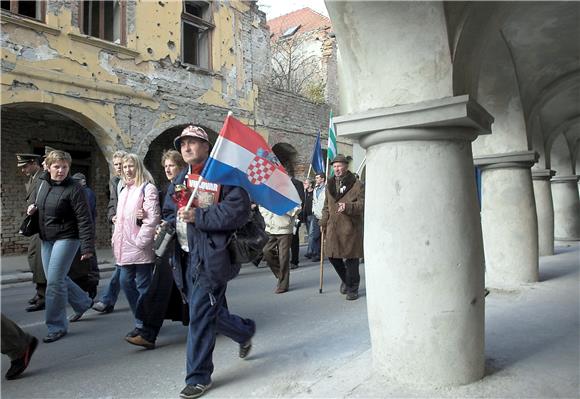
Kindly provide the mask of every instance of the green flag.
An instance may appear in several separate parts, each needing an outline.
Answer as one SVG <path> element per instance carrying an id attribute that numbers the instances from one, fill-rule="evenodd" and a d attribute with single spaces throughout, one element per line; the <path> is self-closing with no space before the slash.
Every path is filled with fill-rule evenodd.
<path id="1" fill-rule="evenodd" d="M 329 125 L 328 134 L 327 157 L 327 165 L 330 165 L 330 162 L 334 159 L 337 154 L 336 138 L 336 134 L 334 130 L 333 118 L 332 109 L 330 112 Z M 329 176 L 333 176 L 333 169 L 329 166 Z"/>

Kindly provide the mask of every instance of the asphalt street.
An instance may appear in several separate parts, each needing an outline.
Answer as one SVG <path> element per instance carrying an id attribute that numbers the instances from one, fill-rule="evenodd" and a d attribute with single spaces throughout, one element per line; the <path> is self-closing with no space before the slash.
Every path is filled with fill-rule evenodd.
<path id="1" fill-rule="evenodd" d="M 278 295 L 274 294 L 275 280 L 268 267 L 257 268 L 246 264 L 237 278 L 230 283 L 227 294 L 229 307 L 232 312 L 255 320 L 257 324 L 253 350 L 246 360 L 238 359 L 238 345 L 225 337 L 218 336 L 214 357 L 214 387 L 206 393 L 207 397 L 258 397 L 293 396 L 297 392 L 309 392 L 309 385 L 321 379 L 326 379 L 335 362 L 337 367 L 370 346 L 363 285 L 360 300 L 347 302 L 338 292 L 338 278 L 329 262 L 325 264 L 324 292 L 319 294 L 319 266 L 309 261 L 291 272 L 290 292 Z M 126 343 L 123 338 L 132 328 L 132 314 L 122 292 L 114 312 L 106 315 L 90 310 L 79 322 L 70 324 L 68 335 L 59 341 L 47 345 L 41 342 L 28 368 L 20 379 L 12 381 L 3 380 L 1 388 L 2 398 L 176 398 L 184 385 L 185 369 L 185 345 L 187 329 L 178 322 L 166 321 L 158 339 L 156 350 L 146 350 Z M 2 286 L 2 311 L 27 331 L 40 339 L 47 334 L 42 312 L 28 313 L 24 311 L 25 303 L 33 294 L 32 283 L 19 283 Z M 6 356 L 2 356 L 2 375 L 6 372 L 10 362 Z M 99 285 L 99 291 L 108 285 L 108 275 Z"/>

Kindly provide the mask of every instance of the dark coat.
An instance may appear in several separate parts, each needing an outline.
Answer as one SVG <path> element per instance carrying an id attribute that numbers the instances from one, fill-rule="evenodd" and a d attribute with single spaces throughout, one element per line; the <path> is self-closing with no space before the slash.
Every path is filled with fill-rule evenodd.
<path id="1" fill-rule="evenodd" d="M 227 246 L 232 234 L 237 229 L 246 223 L 250 214 L 250 201 L 247 192 L 239 187 L 222 185 L 221 189 L 220 200 L 218 204 L 203 208 L 195 208 L 195 223 L 188 224 L 188 243 L 191 250 L 191 264 L 186 267 L 194 267 L 193 274 L 203 287 L 213 290 L 224 285 L 238 274 L 240 269 L 240 264 L 232 264 Z M 177 208 L 171 197 L 175 191 L 175 184 L 184 182 L 188 170 L 186 167 L 175 179 L 168 189 L 161 217 L 175 227 Z M 185 267 L 181 263 L 182 251 L 176 238 L 175 243 L 175 254 L 171 260 L 175 282 L 185 299 L 187 296 L 183 279 Z"/>
<path id="2" fill-rule="evenodd" d="M 80 250 L 81 254 L 95 253 L 95 229 L 92 220 L 86 196 L 81 185 L 68 176 L 61 184 L 56 184 L 50 180 L 49 172 L 44 172 L 40 178 L 36 202 L 39 214 L 40 238 L 44 241 L 49 241 L 69 238 L 74 239 L 80 239 L 81 243 Z"/>
<path id="3" fill-rule="evenodd" d="M 118 185 L 121 184 L 121 178 L 115 175 L 110 181 L 110 187 L 109 185 L 110 193 L 110 197 L 107 208 L 107 217 L 108 221 L 112 224 L 112 219 L 116 214 L 117 205 L 118 199 L 118 189 L 119 191 Z"/>
<path id="4" fill-rule="evenodd" d="M 363 258 L 363 224 L 364 202 L 364 187 L 360 181 L 349 171 L 348 171 L 342 180 L 342 185 L 343 189 L 336 190 L 336 177 L 330 178 L 326 187 L 326 196 L 321 218 L 320 225 L 325 232 L 325 256 L 335 258 Z M 337 213 L 338 202 L 346 203 L 345 211 L 341 213 Z"/>
<path id="5" fill-rule="evenodd" d="M 302 190 L 304 191 L 304 197 L 300 219 L 301 221 L 306 222 L 308 217 L 312 215 L 313 213 L 312 209 L 313 201 L 314 190 L 310 191 L 306 190 Z"/>

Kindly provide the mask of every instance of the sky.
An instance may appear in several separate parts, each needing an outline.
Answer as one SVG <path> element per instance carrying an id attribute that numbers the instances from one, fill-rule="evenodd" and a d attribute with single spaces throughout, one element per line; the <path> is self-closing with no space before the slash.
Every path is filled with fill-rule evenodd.
<path id="1" fill-rule="evenodd" d="M 305 7 L 308 7 L 328 17 L 328 14 L 325 5 L 324 0 L 258 0 L 257 2 L 261 11 L 266 12 L 267 19 L 271 19 Z"/>

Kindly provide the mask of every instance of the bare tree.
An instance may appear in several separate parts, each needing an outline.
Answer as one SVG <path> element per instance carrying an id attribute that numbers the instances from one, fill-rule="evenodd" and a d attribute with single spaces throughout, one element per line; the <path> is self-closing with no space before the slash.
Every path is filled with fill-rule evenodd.
<path id="1" fill-rule="evenodd" d="M 272 72 L 271 85 L 276 88 L 304 96 L 316 102 L 324 102 L 324 94 L 320 100 L 320 86 L 324 87 L 324 81 L 320 64 L 320 56 L 308 49 L 307 35 L 303 34 L 295 34 L 289 37 L 280 36 L 271 44 L 272 58 Z"/>

